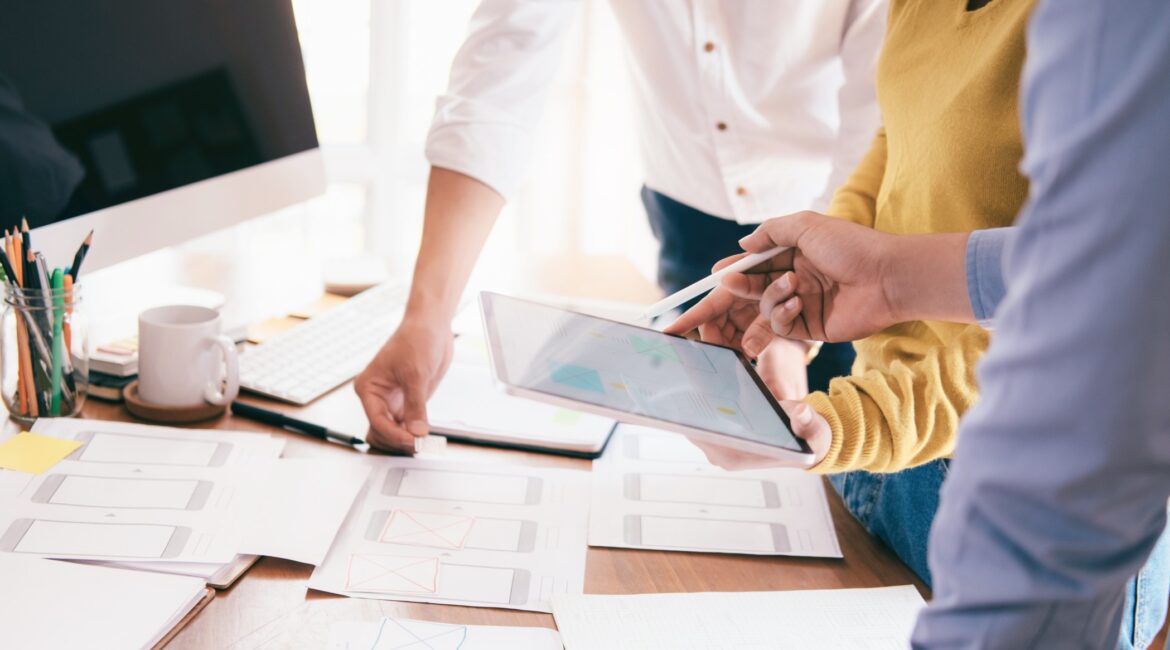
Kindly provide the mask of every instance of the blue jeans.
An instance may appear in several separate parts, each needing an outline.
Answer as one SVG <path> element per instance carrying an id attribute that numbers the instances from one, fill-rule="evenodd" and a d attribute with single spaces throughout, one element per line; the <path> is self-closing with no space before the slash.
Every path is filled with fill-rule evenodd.
<path id="1" fill-rule="evenodd" d="M 679 290 L 710 274 L 713 264 L 723 258 L 742 251 L 737 240 L 755 231 L 755 225 L 744 225 L 707 214 L 643 186 L 641 196 L 653 232 L 660 244 L 658 272 L 658 284 L 668 294 Z M 809 391 L 825 391 L 831 378 L 850 375 L 855 354 L 851 343 L 836 343 L 824 345 L 808 369 Z M 686 304 L 684 308 L 692 306 L 697 299 Z"/>
<path id="2" fill-rule="evenodd" d="M 872 534 L 886 544 L 929 586 L 931 577 L 927 561 L 927 543 L 931 525 L 939 504 L 939 491 L 949 469 L 949 460 L 944 459 L 892 474 L 876 474 L 860 471 L 829 476 L 829 480 L 855 518 Z M 1170 529 L 1162 536 L 1143 569 L 1128 583 L 1125 610 L 1118 648 L 1124 650 L 1147 648 L 1160 630 L 1166 616 L 1168 596 L 1170 592 Z"/>

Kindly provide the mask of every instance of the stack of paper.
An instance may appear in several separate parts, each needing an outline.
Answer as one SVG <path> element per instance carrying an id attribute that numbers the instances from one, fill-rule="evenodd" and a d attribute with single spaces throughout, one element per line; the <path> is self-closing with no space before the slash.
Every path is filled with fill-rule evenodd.
<path id="1" fill-rule="evenodd" d="M 784 469 L 727 472 L 711 465 L 699 449 L 680 434 L 625 424 L 620 425 L 604 456 L 593 463 L 594 470 L 589 543 L 596 546 L 720 553 L 821 557 L 842 557 L 821 478 L 800 470 Z"/>
<path id="2" fill-rule="evenodd" d="M 0 553 L 80 561 L 195 576 L 217 585 L 229 583 L 252 563 L 257 555 L 269 555 L 309 563 L 320 563 L 364 480 L 365 468 L 331 459 L 277 460 L 284 443 L 269 436 L 237 432 L 185 430 L 120 423 L 64 419 L 41 419 L 34 428 L 37 434 L 69 441 L 77 450 L 41 474 L 12 473 L 16 477 L 0 481 Z"/>
<path id="3" fill-rule="evenodd" d="M 150 648 L 158 643 L 195 608 L 212 595 L 200 579 L 84 565 L 3 554 L 0 558 L 0 627 L 4 647 L 28 650 L 71 648 L 117 649 Z"/>
<path id="4" fill-rule="evenodd" d="M 317 590 L 358 597 L 543 611 L 550 611 L 550 597 L 556 593 L 582 593 L 584 584 L 589 475 L 583 472 L 428 460 L 384 458 L 367 460 L 374 469 L 365 492 L 354 505 L 326 559 L 311 575 L 309 586 Z"/>
<path id="5" fill-rule="evenodd" d="M 690 593 L 619 596 L 583 595 L 556 595 L 553 600 L 553 613 L 566 650 L 677 650 L 681 649 L 728 650 L 760 650 L 780 648 L 816 648 L 822 650 L 905 650 L 918 612 L 926 604 L 912 586 L 869 589 L 816 590 L 780 592 Z"/>

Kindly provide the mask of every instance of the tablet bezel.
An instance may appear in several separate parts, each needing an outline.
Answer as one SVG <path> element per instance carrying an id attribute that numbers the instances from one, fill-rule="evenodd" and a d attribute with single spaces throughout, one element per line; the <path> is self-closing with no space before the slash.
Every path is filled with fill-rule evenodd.
<path id="1" fill-rule="evenodd" d="M 484 291 L 479 295 L 480 310 L 488 345 L 489 358 L 494 383 L 508 394 L 613 418 L 626 423 L 654 427 L 694 437 L 705 442 L 735 450 L 774 458 L 794 467 L 806 468 L 815 464 L 815 456 L 804 439 L 793 435 L 801 449 L 798 451 L 738 437 L 731 434 L 700 428 L 647 416 L 514 384 L 509 381 L 502 345 L 495 320 L 494 302 L 497 298 L 546 307 L 600 321 L 624 325 L 686 340 L 700 345 L 726 349 L 731 351 L 786 427 L 792 431 L 790 419 L 756 371 L 749 359 L 736 349 L 711 343 L 692 340 L 637 325 L 492 292 Z"/>

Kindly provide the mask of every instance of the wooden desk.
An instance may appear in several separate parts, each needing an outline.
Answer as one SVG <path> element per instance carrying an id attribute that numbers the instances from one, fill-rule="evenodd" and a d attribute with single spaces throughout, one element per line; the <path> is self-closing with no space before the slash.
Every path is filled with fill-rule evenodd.
<path id="1" fill-rule="evenodd" d="M 256 648 L 323 647 L 327 641 L 329 623 L 337 621 L 375 621 L 387 615 L 456 623 L 554 627 L 551 615 L 518 611 L 357 599 L 307 591 L 306 584 L 313 567 L 287 561 L 264 558 L 228 590 L 222 592 L 169 644 L 168 648 Z M 750 591 L 883 586 L 913 584 L 927 597 L 923 584 L 894 555 L 872 537 L 850 516 L 831 488 L 827 488 L 844 560 L 738 556 L 593 548 L 588 549 L 585 592 L 616 594 L 703 591 Z M 345 448 L 270 428 L 250 421 L 226 416 L 215 422 L 199 426 L 271 433 L 287 439 L 286 457 L 353 454 Z M 489 457 L 495 462 L 554 467 L 588 469 L 588 461 L 522 452 L 498 450 L 451 443 L 446 454 L 452 459 Z M 597 289 L 597 283 L 579 287 L 580 277 L 600 277 L 586 272 L 570 273 L 543 284 L 543 290 L 590 298 L 615 297 Z M 617 298 L 652 301 L 656 292 L 651 284 L 626 274 Z M 111 420 L 132 420 L 121 406 L 90 400 L 84 411 L 84 417 Z M 605 260 L 607 286 L 614 287 L 613 260 Z"/>
<path id="2" fill-rule="evenodd" d="M 305 585 L 313 567 L 265 557 L 231 588 L 219 593 L 211 604 L 169 644 L 168 648 L 254 648 L 321 647 L 327 642 L 328 624 L 335 621 L 375 621 L 387 615 L 456 623 L 536 626 L 553 627 L 552 615 L 493 609 L 355 599 L 308 591 Z M 844 560 L 758 557 L 592 548 L 587 552 L 586 593 L 638 593 L 704 591 L 742 591 L 861 587 L 915 584 L 926 598 L 929 594 L 908 568 L 872 537 L 846 512 L 839 498 L 827 487 Z M 345 448 L 273 429 L 247 420 L 227 416 L 204 427 L 268 432 L 288 439 L 285 457 L 297 457 L 353 454 Z M 451 443 L 446 454 L 452 459 L 492 457 L 493 462 L 586 469 L 588 461 L 522 452 L 498 450 Z M 133 420 L 121 406 L 91 400 L 85 408 L 84 417 L 111 420 Z"/>

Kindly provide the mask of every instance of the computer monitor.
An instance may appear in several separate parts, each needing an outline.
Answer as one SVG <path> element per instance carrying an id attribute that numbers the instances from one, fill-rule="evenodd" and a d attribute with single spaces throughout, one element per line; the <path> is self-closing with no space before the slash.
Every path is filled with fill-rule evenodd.
<path id="1" fill-rule="evenodd" d="M 323 193 L 325 182 L 292 7 L 289 0 L 18 0 L 6 3 L 0 23 L 0 228 L 13 228 L 25 216 L 34 230 L 34 245 L 52 262 L 66 264 L 91 228 L 97 241 L 84 266 L 91 270 L 171 245 Z"/>

